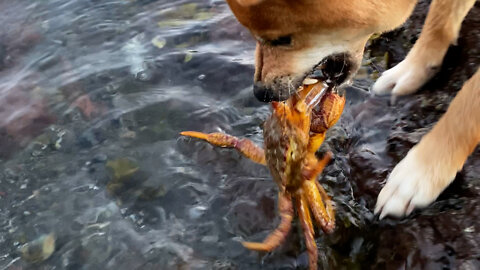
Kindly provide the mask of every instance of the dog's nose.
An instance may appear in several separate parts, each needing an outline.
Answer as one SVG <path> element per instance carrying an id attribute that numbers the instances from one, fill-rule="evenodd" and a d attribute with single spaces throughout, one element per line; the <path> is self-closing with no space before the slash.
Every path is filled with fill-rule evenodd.
<path id="1" fill-rule="evenodd" d="M 253 87 L 254 95 L 258 100 L 262 102 L 281 101 L 288 99 L 288 95 L 282 95 L 280 92 L 282 91 L 276 91 L 271 88 L 267 87 L 262 83 L 260 82 L 255 82 Z"/>
<path id="2" fill-rule="evenodd" d="M 274 94 L 272 90 L 271 89 L 264 86 L 263 83 L 259 82 L 255 82 L 253 87 L 254 95 L 259 101 L 264 102 L 269 102 L 274 101 Z"/>

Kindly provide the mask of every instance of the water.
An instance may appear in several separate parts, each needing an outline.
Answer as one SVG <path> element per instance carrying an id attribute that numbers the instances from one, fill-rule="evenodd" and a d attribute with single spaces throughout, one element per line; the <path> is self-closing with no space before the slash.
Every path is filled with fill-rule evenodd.
<path id="1" fill-rule="evenodd" d="M 244 250 L 239 241 L 261 241 L 277 224 L 276 189 L 267 169 L 252 163 L 235 152 L 177 136 L 181 130 L 220 131 L 262 142 L 261 124 L 270 112 L 267 106 L 256 101 L 252 94 L 254 40 L 235 20 L 223 1 L 155 1 L 151 0 L 111 1 L 0 1 L 0 200 L 0 269 L 293 269 L 306 267 L 307 258 L 298 229 L 292 231 L 286 244 L 268 255 Z M 397 105 L 391 107 L 387 98 L 372 98 L 366 92 L 376 74 L 402 58 L 418 34 L 426 9 L 425 1 L 421 1 L 412 19 L 401 29 L 371 42 L 367 48 L 366 62 L 353 86 L 347 90 L 349 103 L 341 120 L 330 132 L 326 145 L 335 153 L 335 162 L 326 169 L 321 181 L 337 206 L 337 230 L 330 236 L 317 233 L 321 267 L 326 269 L 399 268 L 451 268 L 474 269 L 479 267 L 480 247 L 479 198 L 480 160 L 478 151 L 472 156 L 454 184 L 429 208 L 401 221 L 390 219 L 380 222 L 372 214 L 375 199 L 388 172 L 441 115 L 463 81 L 471 75 L 480 62 L 479 5 L 467 19 L 458 44 L 471 50 L 452 49 L 440 75 L 419 94 L 399 100 Z M 49 258 L 36 263 L 21 253 L 21 248 L 50 234 L 55 235 L 55 249 Z M 385 52 L 390 53 L 390 60 L 383 57 Z"/>

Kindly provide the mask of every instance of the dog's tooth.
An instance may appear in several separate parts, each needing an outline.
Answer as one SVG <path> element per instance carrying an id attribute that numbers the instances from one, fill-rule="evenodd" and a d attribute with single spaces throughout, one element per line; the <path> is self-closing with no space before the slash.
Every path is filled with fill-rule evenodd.
<path id="1" fill-rule="evenodd" d="M 315 84 L 319 81 L 317 79 L 309 78 L 305 78 L 303 82 L 304 85 L 310 85 Z"/>

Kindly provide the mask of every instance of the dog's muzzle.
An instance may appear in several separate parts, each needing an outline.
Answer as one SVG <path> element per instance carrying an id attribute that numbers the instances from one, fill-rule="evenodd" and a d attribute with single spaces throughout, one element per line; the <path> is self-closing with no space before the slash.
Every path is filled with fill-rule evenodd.
<path id="1" fill-rule="evenodd" d="M 315 66 L 314 66 L 310 72 L 305 75 L 303 79 L 298 79 L 293 85 L 295 90 L 301 85 L 304 78 L 316 79 L 324 82 L 332 86 L 336 85 L 337 86 L 342 84 L 352 77 L 353 73 L 357 70 L 356 66 L 358 65 L 352 56 L 347 53 L 341 53 L 327 56 Z M 273 87 L 269 87 L 260 82 L 255 82 L 253 87 L 254 95 L 260 102 L 282 101 L 288 99 L 296 91 L 286 91 L 285 89 L 281 89 L 278 85 Z"/>
<path id="2" fill-rule="evenodd" d="M 288 93 L 288 91 L 275 90 L 275 89 L 267 87 L 261 82 L 255 82 L 253 88 L 254 95 L 258 100 L 262 102 L 281 101 L 288 99 L 291 93 Z"/>

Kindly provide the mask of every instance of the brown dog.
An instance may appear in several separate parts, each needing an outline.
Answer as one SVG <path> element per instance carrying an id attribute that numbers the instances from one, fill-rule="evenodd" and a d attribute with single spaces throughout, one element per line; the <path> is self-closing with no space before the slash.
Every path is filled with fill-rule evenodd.
<path id="1" fill-rule="evenodd" d="M 316 68 L 322 60 L 329 57 L 338 62 L 337 68 L 350 74 L 341 81 L 347 84 L 358 68 L 362 57 L 365 44 L 372 34 L 391 30 L 403 23 L 411 13 L 416 3 L 416 0 L 356 0 L 344 1 L 322 0 L 226 0 L 240 23 L 249 29 L 258 42 L 255 55 L 256 59 L 256 68 L 254 82 L 254 94 L 260 101 L 284 100 L 297 89 L 305 78 L 318 76 Z M 380 219 L 387 215 L 402 216 L 411 212 L 414 208 L 427 206 L 448 186 L 480 141 L 480 71 L 477 71 L 464 86 L 450 105 L 446 113 L 429 133 L 425 135 L 422 139 L 393 170 L 385 186 L 379 195 L 375 212 L 381 212 Z M 433 76 L 441 64 L 448 47 L 456 41 L 463 19 L 474 4 L 476 0 L 433 0 L 422 32 L 417 42 L 403 61 L 383 74 L 373 86 L 373 91 L 378 94 L 404 95 L 414 93 Z"/>

